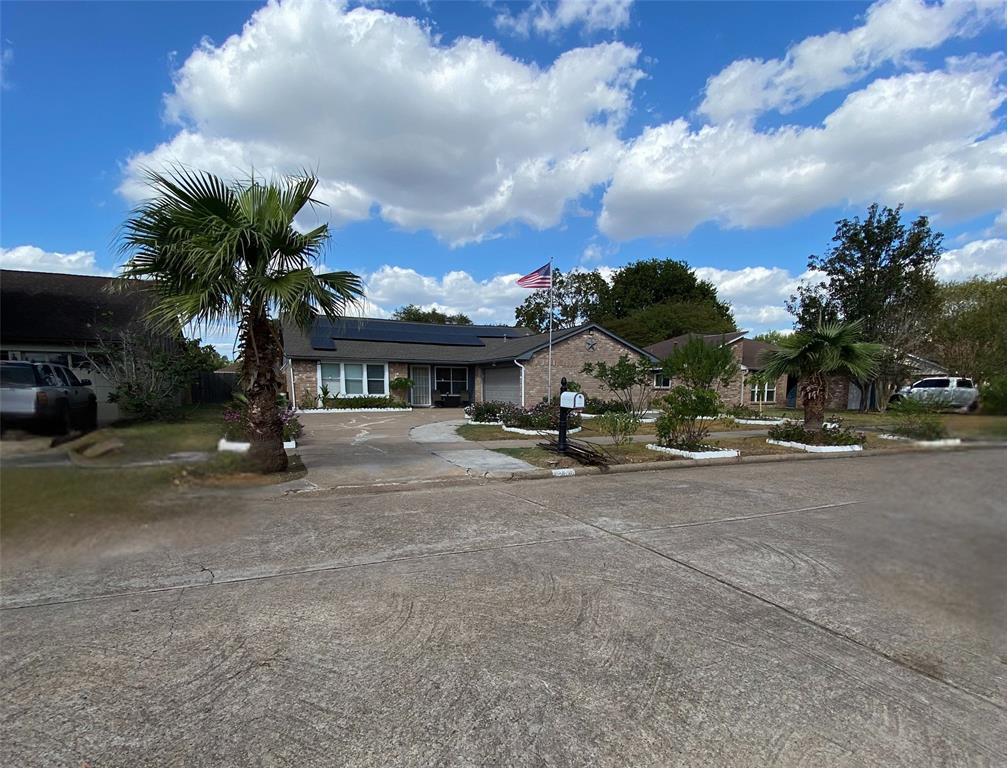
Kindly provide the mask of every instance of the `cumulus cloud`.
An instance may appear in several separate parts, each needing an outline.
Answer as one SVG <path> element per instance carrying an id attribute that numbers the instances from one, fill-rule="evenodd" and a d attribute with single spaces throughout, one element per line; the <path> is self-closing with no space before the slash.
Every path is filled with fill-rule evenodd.
<path id="1" fill-rule="evenodd" d="M 538 0 L 518 14 L 513 14 L 508 10 L 495 17 L 495 24 L 498 29 L 511 32 L 523 37 L 529 37 L 532 33 L 551 35 L 570 27 L 580 26 L 587 32 L 616 31 L 629 25 L 632 0 L 561 0 L 554 4 Z"/>
<path id="2" fill-rule="evenodd" d="M 735 270 L 726 270 L 709 267 L 700 267 L 695 269 L 697 277 L 715 284 L 720 299 L 730 304 L 738 327 L 757 332 L 774 328 L 782 328 L 792 325 L 793 319 L 785 307 L 785 302 L 794 293 L 801 282 L 820 280 L 820 274 L 809 271 L 796 275 L 781 267 L 754 266 Z"/>
<path id="3" fill-rule="evenodd" d="M 480 241 L 508 222 L 518 221 L 539 229 L 557 224 L 569 204 L 609 178 L 622 147 L 618 135 L 630 107 L 631 93 L 641 74 L 635 66 L 639 51 L 616 42 L 566 51 L 545 69 L 518 61 L 485 40 L 461 38 L 446 46 L 418 20 L 362 6 L 350 10 L 335 0 L 289 0 L 271 3 L 254 14 L 241 32 L 218 46 L 205 42 L 181 65 L 165 103 L 167 119 L 180 125 L 179 133 L 167 143 L 129 158 L 121 192 L 132 201 L 145 196 L 141 168 L 182 162 L 235 178 L 254 169 L 264 174 L 314 169 L 322 181 L 320 197 L 331 206 L 327 214 L 336 224 L 367 218 L 375 206 L 382 218 L 407 230 L 429 229 L 451 244 Z"/>
<path id="4" fill-rule="evenodd" d="M 1007 239 L 992 238 L 970 242 L 959 248 L 946 251 L 937 266 L 937 277 L 945 281 L 960 281 L 976 276 L 990 275 L 1001 276 L 1007 275 Z"/>
<path id="5" fill-rule="evenodd" d="M 604 198 L 599 227 L 606 234 L 618 240 L 642 236 L 685 234 L 703 221 L 714 221 L 725 227 L 758 227 L 784 224 L 826 206 L 882 199 L 937 213 L 950 218 L 976 216 L 1001 207 L 1007 182 L 1007 134 L 994 132 L 999 122 L 996 113 L 1006 96 L 998 80 L 1005 66 L 1004 55 L 982 58 L 952 59 L 944 70 L 906 74 L 878 80 L 851 95 L 818 126 L 787 126 L 766 132 L 738 122 L 692 128 L 682 119 L 647 129 L 626 149 Z"/>
<path id="6" fill-rule="evenodd" d="M 108 271 L 101 269 L 97 266 L 95 252 L 82 250 L 69 253 L 48 251 L 33 245 L 23 245 L 10 248 L 0 248 L 0 267 L 5 269 L 88 275 L 109 275 Z"/>
<path id="7" fill-rule="evenodd" d="M 369 316 L 389 316 L 394 309 L 407 304 L 416 304 L 426 309 L 434 308 L 447 313 L 464 313 L 476 323 L 514 323 L 514 310 L 529 294 L 529 290 L 516 285 L 519 273 L 499 275 L 480 281 L 465 271 L 452 271 L 438 277 L 421 274 L 414 269 L 385 265 L 365 277 L 367 299 L 383 313 Z"/>
<path id="8" fill-rule="evenodd" d="M 779 59 L 744 59 L 735 61 L 707 81 L 705 97 L 698 111 L 715 122 L 750 119 L 769 110 L 787 113 L 808 103 L 823 94 L 852 84 L 888 62 L 904 63 L 908 55 L 915 51 L 934 49 L 954 37 L 973 35 L 988 24 L 1003 26 L 1007 21 L 1007 4 L 1002 0 L 952 0 L 942 3 L 928 3 L 923 0 L 881 0 L 868 9 L 864 24 L 851 30 L 809 37 L 794 45 Z"/>

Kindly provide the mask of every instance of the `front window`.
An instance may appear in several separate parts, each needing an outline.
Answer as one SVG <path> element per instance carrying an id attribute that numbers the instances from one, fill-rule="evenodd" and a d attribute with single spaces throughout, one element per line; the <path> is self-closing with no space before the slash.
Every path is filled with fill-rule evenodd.
<path id="1" fill-rule="evenodd" d="M 372 395 L 383 396 L 387 395 L 387 369 L 385 364 L 342 363 L 321 363 L 320 368 L 320 387 L 325 386 L 331 396 L 355 396 Z"/>
<path id="2" fill-rule="evenodd" d="M 776 390 L 776 383 L 775 382 L 757 383 L 750 384 L 750 402 L 755 403 L 761 402 L 766 403 L 775 402 Z"/>
<path id="3" fill-rule="evenodd" d="M 671 378 L 660 372 L 656 372 L 654 378 L 654 387 L 658 389 L 669 389 L 671 386 Z"/>
<path id="4" fill-rule="evenodd" d="M 465 368 L 457 368 L 437 367 L 435 370 L 435 385 L 436 391 L 442 394 L 461 395 L 467 390 L 468 384 L 468 370 Z"/>

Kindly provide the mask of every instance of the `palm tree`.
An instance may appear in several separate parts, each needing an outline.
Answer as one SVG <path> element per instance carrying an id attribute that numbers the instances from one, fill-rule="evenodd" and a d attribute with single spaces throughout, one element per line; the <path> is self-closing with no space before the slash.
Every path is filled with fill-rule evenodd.
<path id="1" fill-rule="evenodd" d="M 148 320 L 157 327 L 201 326 L 212 327 L 237 326 L 241 363 L 240 381 L 247 398 L 251 447 L 248 456 L 251 465 L 260 472 L 283 471 L 287 465 L 277 398 L 281 386 L 282 342 L 277 317 L 307 329 L 318 314 L 335 319 L 364 294 L 359 276 L 345 271 L 316 274 L 313 270 L 330 236 L 327 224 L 301 233 L 292 224 L 303 208 L 319 203 L 311 197 L 319 182 L 314 176 L 288 177 L 274 184 L 251 179 L 229 184 L 212 174 L 178 167 L 168 172 L 146 172 L 153 196 L 133 210 L 123 226 L 120 248 L 128 257 L 121 276 L 145 280 L 154 297 Z"/>
<path id="2" fill-rule="evenodd" d="M 797 331 L 778 342 L 778 349 L 768 351 L 763 355 L 761 375 L 771 381 L 785 375 L 797 376 L 804 406 L 804 427 L 810 431 L 818 431 L 822 428 L 829 389 L 829 379 L 834 376 L 846 376 L 862 382 L 875 376 L 881 351 L 881 345 L 860 341 L 861 322 L 821 322 L 813 329 Z"/>

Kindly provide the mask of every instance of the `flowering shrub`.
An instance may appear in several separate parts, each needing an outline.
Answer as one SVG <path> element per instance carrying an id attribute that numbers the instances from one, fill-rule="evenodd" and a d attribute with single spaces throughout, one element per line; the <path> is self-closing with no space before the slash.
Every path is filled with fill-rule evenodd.
<path id="1" fill-rule="evenodd" d="M 543 402 L 529 409 L 524 409 L 512 404 L 506 403 L 502 404 L 499 418 L 505 426 L 533 430 L 559 430 L 559 407 Z M 568 428 L 572 429 L 581 426 L 581 418 L 579 414 L 570 413 L 568 417 Z"/>
<path id="2" fill-rule="evenodd" d="M 247 404 L 237 400 L 224 410 L 222 415 L 224 423 L 225 440 L 248 443 L 250 432 L 247 410 Z M 288 442 L 297 439 L 303 432 L 303 426 L 292 409 L 280 409 L 283 441 Z"/>
<path id="3" fill-rule="evenodd" d="M 592 397 L 587 397 L 585 404 L 585 412 L 589 414 L 596 415 L 612 412 L 625 413 L 626 409 L 625 405 L 618 400 L 608 400 Z"/>
<path id="4" fill-rule="evenodd" d="M 499 401 L 484 401 L 486 402 L 475 403 L 470 405 L 465 408 L 465 412 L 473 421 L 480 422 L 493 422 L 501 420 L 501 414 L 505 409 L 514 407 L 512 404 Z"/>

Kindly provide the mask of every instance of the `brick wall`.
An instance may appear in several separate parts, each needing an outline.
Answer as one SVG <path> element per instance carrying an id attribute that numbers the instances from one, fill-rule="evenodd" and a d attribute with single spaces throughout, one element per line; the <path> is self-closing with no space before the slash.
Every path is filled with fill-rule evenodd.
<path id="1" fill-rule="evenodd" d="M 292 395 L 297 407 L 314 407 L 314 402 L 305 402 L 305 390 L 309 390 L 312 394 L 317 393 L 318 386 L 317 377 L 317 366 L 316 361 L 302 360 L 291 360 L 293 370 L 294 388 Z"/>
<path id="2" fill-rule="evenodd" d="M 750 385 L 746 378 L 751 374 L 741 369 L 741 363 L 743 350 L 741 343 L 731 346 L 732 353 L 739 365 L 739 369 L 726 385 L 717 382 L 715 387 L 725 407 L 744 405 L 754 408 L 758 408 L 758 403 L 753 403 L 750 398 Z M 784 376 L 777 380 L 775 399 L 772 403 L 767 403 L 766 406 L 785 406 L 787 377 Z M 669 390 L 659 389 L 655 391 L 657 398 Z M 675 386 L 681 382 L 672 379 L 671 385 Z"/>
<path id="3" fill-rule="evenodd" d="M 623 354 L 637 360 L 639 355 L 603 333 L 595 331 L 592 336 L 587 331 L 553 344 L 553 367 L 552 384 L 553 396 L 558 396 L 561 377 L 578 382 L 586 396 L 612 399 L 612 394 L 598 380 L 580 372 L 584 363 L 602 361 L 614 365 Z M 548 376 L 548 350 L 542 350 L 525 363 L 525 406 L 531 407 L 540 402 L 546 397 Z M 595 344 L 593 351 L 586 348 L 588 340 L 593 340 Z"/>
<path id="4" fill-rule="evenodd" d="M 409 374 L 409 367 L 407 363 L 397 362 L 388 362 L 388 378 L 389 382 L 399 377 L 408 378 Z M 400 401 L 407 401 L 409 392 L 407 390 L 397 391 L 393 390 L 389 392 L 389 396 Z"/>
<path id="5" fill-rule="evenodd" d="M 483 397 L 484 386 L 483 377 L 483 367 L 475 366 L 474 377 L 473 402 L 483 402 Z"/>

